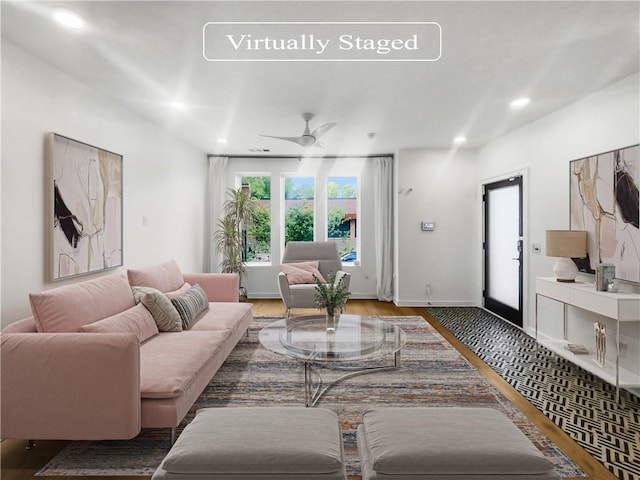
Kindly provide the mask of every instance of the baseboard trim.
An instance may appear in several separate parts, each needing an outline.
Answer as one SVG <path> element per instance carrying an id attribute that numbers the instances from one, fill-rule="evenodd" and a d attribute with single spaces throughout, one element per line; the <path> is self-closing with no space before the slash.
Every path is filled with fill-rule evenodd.
<path id="1" fill-rule="evenodd" d="M 466 300 L 441 300 L 437 301 L 415 300 L 404 300 L 402 301 L 394 301 L 394 304 L 399 307 L 478 307 L 479 305 L 476 301 Z"/>

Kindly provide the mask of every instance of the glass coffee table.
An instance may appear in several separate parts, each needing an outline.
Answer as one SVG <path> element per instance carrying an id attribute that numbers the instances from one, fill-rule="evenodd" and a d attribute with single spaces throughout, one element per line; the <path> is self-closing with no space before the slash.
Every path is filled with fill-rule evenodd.
<path id="1" fill-rule="evenodd" d="M 332 386 L 341 381 L 354 376 L 400 368 L 400 352 L 406 341 L 406 335 L 402 329 L 377 317 L 343 314 L 336 316 L 335 329 L 327 329 L 326 318 L 323 314 L 290 317 L 276 321 L 263 328 L 259 334 L 260 343 L 270 351 L 302 361 L 304 365 L 304 381 L 305 403 L 307 407 L 315 405 L 323 394 Z M 321 372 L 322 367 L 349 372 L 328 383 L 323 383 Z M 390 357 L 391 361 L 387 364 L 378 362 L 383 357 Z"/>

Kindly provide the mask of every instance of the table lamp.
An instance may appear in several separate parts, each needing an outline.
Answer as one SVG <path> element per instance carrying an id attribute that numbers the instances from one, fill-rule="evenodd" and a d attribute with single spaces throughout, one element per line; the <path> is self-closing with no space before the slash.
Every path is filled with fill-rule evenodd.
<path id="1" fill-rule="evenodd" d="M 584 258 L 587 253 L 587 231 L 557 230 L 546 230 L 546 255 L 552 257 L 559 257 L 553 268 L 554 273 L 558 282 L 574 282 L 579 270 L 571 258 Z"/>

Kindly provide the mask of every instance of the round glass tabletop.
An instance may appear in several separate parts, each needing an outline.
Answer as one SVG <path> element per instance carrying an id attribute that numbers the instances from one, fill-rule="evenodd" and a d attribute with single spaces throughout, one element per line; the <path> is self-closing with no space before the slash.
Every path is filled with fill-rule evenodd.
<path id="1" fill-rule="evenodd" d="M 321 362 L 342 361 L 352 361 L 383 356 L 398 352 L 406 343 L 406 335 L 400 328 L 379 318 L 346 314 L 336 315 L 335 330 L 327 329 L 325 315 L 310 315 L 287 318 L 271 323 L 260 331 L 259 340 L 264 347 L 276 353 L 303 359 Z"/>

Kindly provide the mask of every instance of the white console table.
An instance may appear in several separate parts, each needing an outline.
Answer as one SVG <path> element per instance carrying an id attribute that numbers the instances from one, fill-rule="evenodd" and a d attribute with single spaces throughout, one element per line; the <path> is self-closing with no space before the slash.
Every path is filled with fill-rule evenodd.
<path id="1" fill-rule="evenodd" d="M 616 386 L 616 398 L 618 398 L 620 387 L 632 388 L 640 386 L 640 373 L 632 372 L 620 367 L 619 363 L 620 343 L 620 322 L 640 322 L 640 294 L 628 293 L 614 293 L 597 291 L 592 283 L 583 283 L 579 282 L 571 283 L 558 282 L 554 277 L 537 277 L 536 282 L 535 327 L 535 336 L 537 341 L 560 356 L 568 359 L 577 365 L 608 382 Z M 612 368 L 602 368 L 594 360 L 594 355 L 575 355 L 565 348 L 568 343 L 567 338 L 567 323 L 566 318 L 567 306 L 571 306 L 616 320 L 616 341 L 615 364 Z M 539 339 L 538 322 L 538 296 L 546 297 L 563 303 L 563 339 L 552 338 L 545 336 Z"/>

